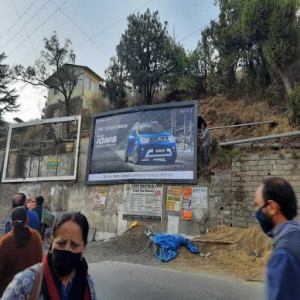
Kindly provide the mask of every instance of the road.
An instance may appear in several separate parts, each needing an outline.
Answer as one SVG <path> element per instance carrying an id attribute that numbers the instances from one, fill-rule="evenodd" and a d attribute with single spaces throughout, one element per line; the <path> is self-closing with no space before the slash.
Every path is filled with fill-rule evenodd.
<path id="1" fill-rule="evenodd" d="M 155 300 L 159 299 L 168 300 L 187 300 L 191 299 L 212 300 L 220 299 L 224 300 L 228 299 L 233 300 L 250 300 L 263 299 L 263 285 L 256 283 L 242 283 L 220 277 L 205 274 L 180 272 L 162 268 L 156 267 L 116 262 L 103 262 L 101 263 L 93 263 L 89 264 L 89 271 L 93 278 L 98 299 L 105 300 L 112 300 L 116 299 L 129 300 L 135 299 L 140 300 Z"/>
<path id="2" fill-rule="evenodd" d="M 124 150 L 112 150 L 114 151 L 101 152 L 97 152 L 93 157 L 93 161 L 91 167 L 93 173 L 107 172 L 109 169 L 109 172 L 117 172 L 150 171 L 179 171 L 188 169 L 193 167 L 194 160 L 193 152 L 189 151 L 178 150 L 176 162 L 173 164 L 167 164 L 165 159 L 155 159 L 151 162 L 148 160 L 142 160 L 139 165 L 133 164 L 131 160 L 127 163 L 125 163 L 124 158 Z"/>

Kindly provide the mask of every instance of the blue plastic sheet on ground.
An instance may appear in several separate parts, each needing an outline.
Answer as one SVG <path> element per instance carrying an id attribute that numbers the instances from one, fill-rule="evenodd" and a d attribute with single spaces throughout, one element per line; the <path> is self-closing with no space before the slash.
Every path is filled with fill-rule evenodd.
<path id="1" fill-rule="evenodd" d="M 156 254 L 156 256 L 159 260 L 163 262 L 167 262 L 175 258 L 178 254 L 177 249 L 181 247 L 181 246 L 185 246 L 189 251 L 193 253 L 197 253 L 199 252 L 198 247 L 194 245 L 187 239 L 186 239 L 180 235 L 175 234 L 171 235 L 161 234 L 163 233 L 157 233 L 152 239 L 153 243 L 161 247 L 160 248 L 159 250 Z"/>

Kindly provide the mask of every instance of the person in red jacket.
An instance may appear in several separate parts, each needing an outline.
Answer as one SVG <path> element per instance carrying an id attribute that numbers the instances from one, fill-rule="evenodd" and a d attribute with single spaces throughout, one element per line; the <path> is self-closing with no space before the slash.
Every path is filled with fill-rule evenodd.
<path id="1" fill-rule="evenodd" d="M 42 241 L 39 232 L 26 226 L 27 220 L 27 213 L 25 207 L 16 207 L 12 213 L 12 224 L 13 230 L 11 231 L 0 239 L 0 298 L 6 287 L 11 281 L 16 274 L 37 263 L 42 262 Z"/>

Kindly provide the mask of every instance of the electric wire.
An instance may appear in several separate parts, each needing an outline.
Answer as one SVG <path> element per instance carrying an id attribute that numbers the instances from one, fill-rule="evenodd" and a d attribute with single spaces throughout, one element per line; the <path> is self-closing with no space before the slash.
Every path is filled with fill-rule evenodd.
<path id="1" fill-rule="evenodd" d="M 125 19 L 124 18 L 124 17 L 128 18 L 128 14 L 126 14 L 118 20 L 109 26 L 105 28 L 104 29 L 99 31 L 93 35 L 88 39 L 84 41 L 75 47 L 75 49 L 76 49 L 82 46 L 99 35 L 102 34 L 108 30 L 112 28 Z M 150 0 L 148 1 L 136 9 L 131 13 L 133 13 L 139 10 L 145 6 L 146 5 L 155 0 Z"/>
<path id="2" fill-rule="evenodd" d="M 0 38 L 0 42 L 7 34 L 21 19 L 27 12 L 38 0 L 34 0 L 27 8 L 19 17 L 18 20 L 15 21 L 7 30 Z"/>
<path id="3" fill-rule="evenodd" d="M 33 49 L 33 50 L 36 54 L 37 56 L 37 50 L 35 48 L 33 43 L 31 39 L 28 35 L 28 31 L 26 29 L 22 20 L 16 7 L 13 1 L 14 0 L 11 0 L 11 2 L 18 17 L 18 18 L 20 21 L 25 33 L 27 36 Z"/>
<path id="4" fill-rule="evenodd" d="M 24 25 L 25 26 L 30 23 L 39 12 L 51 1 L 49 0 L 47 0 L 39 9 Z M 2 48 L 5 48 L 10 42 L 16 38 L 18 34 L 22 31 L 23 28 L 21 28 L 18 32 L 11 37 Z"/>
<path id="5" fill-rule="evenodd" d="M 61 7 L 69 0 L 65 0 L 62 4 L 51 13 L 51 15 L 50 15 L 38 26 L 32 31 L 26 39 L 25 39 L 12 50 L 8 55 L 10 55 L 18 49 L 25 41 L 41 27 L 54 15 L 56 14 L 56 13 L 59 9 L 60 6 Z"/>
<path id="6" fill-rule="evenodd" d="M 76 23 L 66 12 L 59 7 L 59 10 L 64 14 L 66 18 L 70 20 L 74 26 L 80 30 L 88 39 L 92 41 L 95 46 L 96 46 L 98 50 L 108 58 L 109 58 L 109 57 L 91 37 Z M 59 6 L 52 0 L 50 1 L 57 7 Z"/>

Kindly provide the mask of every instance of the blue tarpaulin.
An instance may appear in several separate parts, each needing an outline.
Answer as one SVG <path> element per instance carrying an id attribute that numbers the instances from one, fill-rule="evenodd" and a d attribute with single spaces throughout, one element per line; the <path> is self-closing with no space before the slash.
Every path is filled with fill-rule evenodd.
<path id="1" fill-rule="evenodd" d="M 160 246 L 160 248 L 156 255 L 158 259 L 159 260 L 163 262 L 167 262 L 175 258 L 178 254 L 177 249 L 181 247 L 181 246 L 185 246 L 189 251 L 193 253 L 197 253 L 199 252 L 198 247 L 194 245 L 187 239 L 186 239 L 180 235 L 175 234 L 171 235 L 161 234 L 163 233 L 157 233 L 152 239 L 153 243 L 159 246 Z"/>

